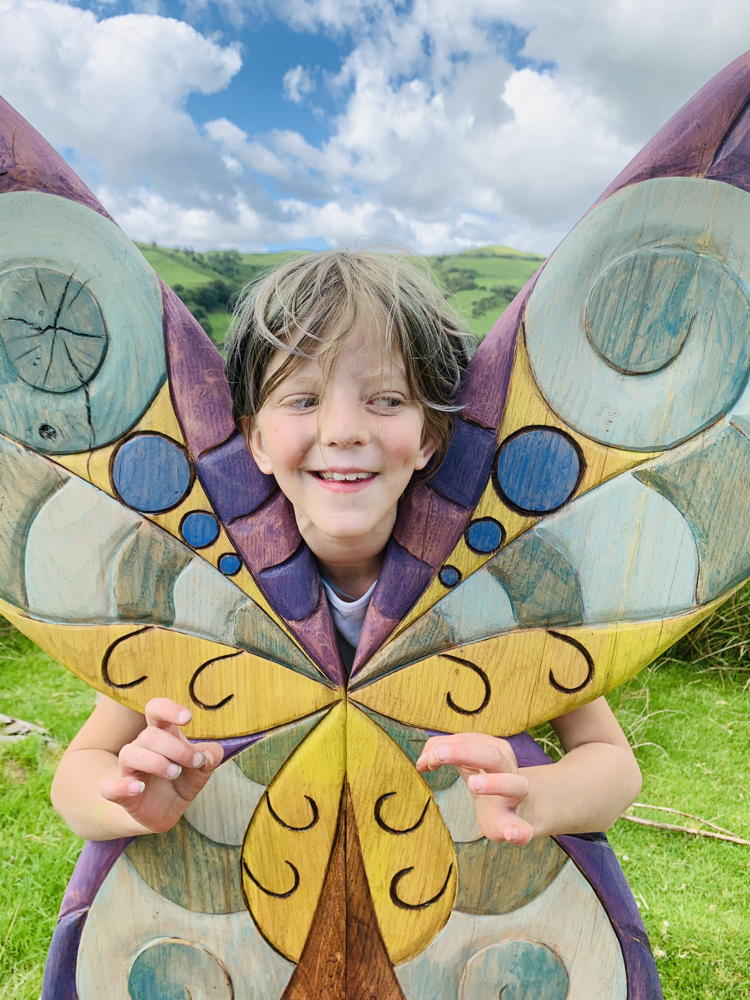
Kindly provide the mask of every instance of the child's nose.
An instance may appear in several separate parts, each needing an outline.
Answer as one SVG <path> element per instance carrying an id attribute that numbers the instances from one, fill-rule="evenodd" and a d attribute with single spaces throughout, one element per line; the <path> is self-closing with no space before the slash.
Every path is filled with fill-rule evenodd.
<path id="1" fill-rule="evenodd" d="M 321 446 L 351 447 L 357 445 L 361 446 L 367 444 L 371 437 L 366 414 L 358 400 L 341 397 L 323 402 L 320 409 L 319 432 Z"/>

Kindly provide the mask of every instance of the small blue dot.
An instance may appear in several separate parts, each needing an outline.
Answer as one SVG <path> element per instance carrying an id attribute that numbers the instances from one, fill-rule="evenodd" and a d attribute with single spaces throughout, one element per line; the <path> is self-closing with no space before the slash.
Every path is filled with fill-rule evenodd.
<path id="1" fill-rule="evenodd" d="M 504 530 L 501 524 L 492 518 L 481 518 L 472 522 L 467 529 L 465 535 L 466 541 L 470 548 L 477 552 L 485 554 L 493 552 L 499 548 L 504 538 Z"/>
<path id="2" fill-rule="evenodd" d="M 158 434 L 140 434 L 127 439 L 116 452 L 112 468 L 112 478 L 115 490 L 126 505 L 141 512 L 154 513 L 171 509 L 179 504 L 186 496 L 191 486 L 191 471 L 189 462 L 182 447 L 170 439 Z"/>
<path id="3" fill-rule="evenodd" d="M 181 532 L 186 542 L 194 548 L 203 548 L 215 542 L 219 535 L 219 525 L 215 516 L 209 512 L 195 511 L 186 515 L 181 524 Z"/>
<path id="4" fill-rule="evenodd" d="M 456 567 L 449 565 L 445 565 L 440 569 L 438 576 L 441 583 L 445 586 L 451 588 L 455 586 L 461 579 L 461 573 Z"/>
<path id="5" fill-rule="evenodd" d="M 228 576 L 234 576 L 240 569 L 242 564 L 241 561 L 237 555 L 233 553 L 225 553 L 219 558 L 218 567 L 222 573 Z"/>

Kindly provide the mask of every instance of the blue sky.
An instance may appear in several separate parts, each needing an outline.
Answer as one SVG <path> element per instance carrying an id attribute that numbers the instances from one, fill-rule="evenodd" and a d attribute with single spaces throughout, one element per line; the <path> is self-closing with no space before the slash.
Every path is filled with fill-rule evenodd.
<path id="1" fill-rule="evenodd" d="M 391 243 L 430 253 L 495 243 L 548 252 L 643 143 L 700 85 L 742 50 L 750 36 L 750 5 L 736 0 L 708 9 L 703 0 L 567 0 L 329 0 L 0 0 L 0 92 L 65 155 L 131 237 L 200 249 L 227 245 L 249 250 Z"/>

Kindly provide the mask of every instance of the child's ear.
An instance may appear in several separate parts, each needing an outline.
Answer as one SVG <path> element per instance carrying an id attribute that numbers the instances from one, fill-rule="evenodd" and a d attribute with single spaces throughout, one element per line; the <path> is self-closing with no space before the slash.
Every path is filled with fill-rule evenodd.
<path id="1" fill-rule="evenodd" d="M 252 455 L 260 471 L 268 475 L 272 474 L 272 469 L 270 461 L 263 447 L 262 436 L 256 422 L 249 416 L 242 416 L 239 421 L 239 427 L 250 449 Z"/>
<path id="2" fill-rule="evenodd" d="M 415 466 L 415 471 L 419 471 L 425 468 L 425 467 L 437 449 L 437 444 L 433 441 L 431 437 L 424 437 Z"/>

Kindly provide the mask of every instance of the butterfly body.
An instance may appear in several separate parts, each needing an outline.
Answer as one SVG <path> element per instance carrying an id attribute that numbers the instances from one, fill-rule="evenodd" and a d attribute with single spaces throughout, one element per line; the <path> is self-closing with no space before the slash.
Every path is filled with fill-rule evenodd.
<path id="1" fill-rule="evenodd" d="M 0 277 L 3 401 L 0 405 L 1 595 L 3 614 L 96 689 L 139 711 L 157 693 L 191 705 L 190 738 L 223 740 L 228 758 L 180 824 L 169 834 L 86 847 L 65 903 L 47 970 L 44 1000 L 175 997 L 190 996 L 416 1000 L 437 995 L 472 1000 L 489 996 L 653 1000 L 660 990 L 635 906 L 607 845 L 597 836 L 544 838 L 523 849 L 492 843 L 476 827 L 471 796 L 454 770 L 421 777 L 413 765 L 431 733 L 471 731 L 513 738 L 520 764 L 541 763 L 539 748 L 514 733 L 580 706 L 622 682 L 705 616 L 750 574 L 750 550 L 740 543 L 750 504 L 748 286 L 746 148 L 750 58 L 728 67 L 628 168 L 497 323 L 468 368 L 449 454 L 435 476 L 405 493 L 349 678 L 343 668 L 314 559 L 300 538 L 289 502 L 254 463 L 234 423 L 221 358 L 172 293 L 159 284 L 79 180 L 13 111 L 3 109 Z M 124 269 L 123 288 L 107 272 L 108 259 Z M 81 254 L 61 234 L 75 231 Z"/>

